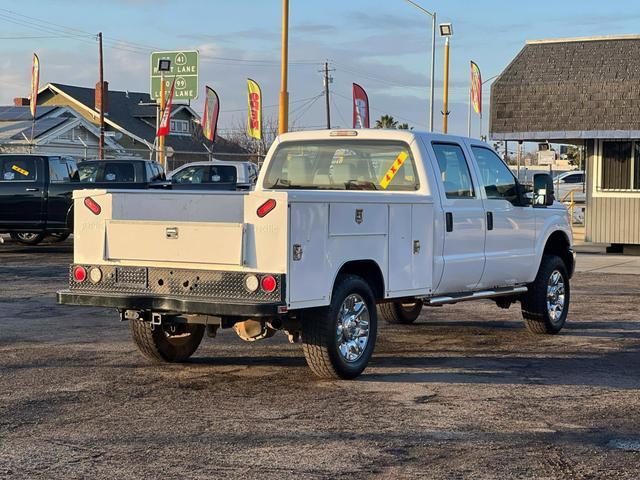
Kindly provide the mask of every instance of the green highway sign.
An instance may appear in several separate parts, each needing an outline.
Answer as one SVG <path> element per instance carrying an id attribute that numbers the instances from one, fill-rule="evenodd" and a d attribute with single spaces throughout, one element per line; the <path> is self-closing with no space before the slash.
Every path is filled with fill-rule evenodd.
<path id="1" fill-rule="evenodd" d="M 150 94 L 152 98 L 156 100 L 160 98 L 161 77 L 161 73 L 158 69 L 158 64 L 160 59 L 165 59 L 170 60 L 171 64 L 170 71 L 164 71 L 165 89 L 168 96 L 172 82 L 175 77 L 174 101 L 185 100 L 192 100 L 198 98 L 199 86 L 199 53 L 196 49 L 191 51 L 176 51 L 154 52 L 151 54 L 150 65 L 151 79 L 150 86 Z"/>

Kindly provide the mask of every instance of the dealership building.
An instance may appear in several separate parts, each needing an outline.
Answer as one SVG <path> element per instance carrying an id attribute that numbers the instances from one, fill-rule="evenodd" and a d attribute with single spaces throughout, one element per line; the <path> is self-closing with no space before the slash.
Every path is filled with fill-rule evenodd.
<path id="1" fill-rule="evenodd" d="M 491 86 L 490 136 L 494 140 L 510 141 L 545 142 L 583 146 L 586 154 L 586 212 L 585 219 L 586 241 L 619 245 L 628 253 L 640 252 L 640 35 L 627 36 L 598 37 L 529 41 Z"/>

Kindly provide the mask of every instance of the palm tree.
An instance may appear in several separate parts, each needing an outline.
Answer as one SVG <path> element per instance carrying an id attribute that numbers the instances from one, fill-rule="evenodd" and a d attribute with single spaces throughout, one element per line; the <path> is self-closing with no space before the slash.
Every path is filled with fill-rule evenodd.
<path id="1" fill-rule="evenodd" d="M 381 119 L 376 120 L 376 124 L 375 128 L 380 129 L 396 129 L 398 124 L 398 122 L 394 120 L 393 116 L 387 115 L 383 115 L 379 118 Z"/>

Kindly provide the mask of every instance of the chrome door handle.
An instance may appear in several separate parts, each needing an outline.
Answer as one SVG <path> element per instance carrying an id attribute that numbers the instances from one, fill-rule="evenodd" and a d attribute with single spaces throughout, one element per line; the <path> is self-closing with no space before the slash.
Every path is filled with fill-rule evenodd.
<path id="1" fill-rule="evenodd" d="M 40 190 L 37 188 L 25 188 L 25 191 L 30 192 L 36 192 Z"/>

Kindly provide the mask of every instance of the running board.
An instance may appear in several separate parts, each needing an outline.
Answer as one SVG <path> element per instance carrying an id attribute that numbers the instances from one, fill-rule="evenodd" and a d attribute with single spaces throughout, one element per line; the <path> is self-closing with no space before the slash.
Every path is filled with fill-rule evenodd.
<path id="1" fill-rule="evenodd" d="M 519 287 L 507 288 L 474 292 L 469 294 L 467 293 L 433 297 L 427 300 L 428 305 L 434 306 L 481 299 L 487 299 L 505 296 L 521 294 L 526 293 L 528 290 L 526 286 Z"/>

